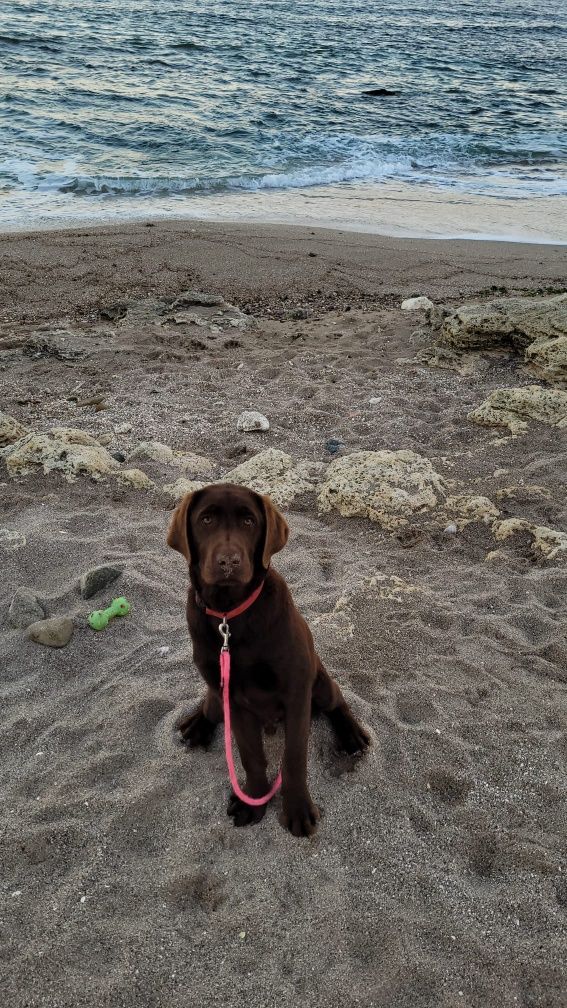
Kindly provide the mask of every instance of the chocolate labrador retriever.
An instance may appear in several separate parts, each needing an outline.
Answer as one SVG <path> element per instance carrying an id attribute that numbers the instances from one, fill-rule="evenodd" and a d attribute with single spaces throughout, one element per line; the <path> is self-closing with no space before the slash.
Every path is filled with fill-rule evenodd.
<path id="1" fill-rule="evenodd" d="M 285 740 L 282 768 L 282 825 L 299 837 L 313 834 L 320 814 L 309 794 L 306 777 L 308 741 L 312 711 L 323 711 L 329 718 L 340 748 L 350 754 L 360 753 L 369 745 L 369 736 L 354 718 L 336 682 L 329 676 L 316 652 L 308 625 L 296 609 L 284 579 L 270 566 L 271 556 L 283 548 L 288 539 L 288 525 L 268 497 L 235 485 L 217 483 L 185 496 L 177 506 L 168 533 L 168 544 L 187 558 L 190 578 L 187 615 L 195 662 L 208 687 L 203 700 L 177 726 L 187 747 L 208 746 L 223 715 L 220 695 L 219 654 L 222 643 L 218 618 L 205 613 L 208 608 L 224 613 L 241 605 L 262 585 L 258 598 L 241 614 L 230 620 L 232 670 L 230 692 L 232 728 L 246 775 L 245 793 L 252 798 L 265 795 L 269 787 L 261 730 L 283 719 Z M 267 805 L 249 806 L 232 793 L 227 810 L 237 827 L 262 819 Z"/>

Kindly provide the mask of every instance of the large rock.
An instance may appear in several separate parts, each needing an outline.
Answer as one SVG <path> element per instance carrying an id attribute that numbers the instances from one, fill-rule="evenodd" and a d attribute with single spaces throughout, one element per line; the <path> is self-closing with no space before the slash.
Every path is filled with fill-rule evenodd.
<path id="1" fill-rule="evenodd" d="M 517 388 L 494 390 L 483 403 L 468 415 L 470 419 L 479 424 L 487 426 L 507 426 L 513 434 L 525 431 L 528 427 L 527 421 L 531 419 L 560 428 L 567 428 L 567 393 L 556 389 L 549 389 L 534 384 Z"/>
<path id="2" fill-rule="evenodd" d="M 289 455 L 276 449 L 270 448 L 259 453 L 227 473 L 223 481 L 245 486 L 259 493 L 269 495 L 277 505 L 286 506 L 299 494 L 312 490 L 314 486 L 313 476 L 307 463 L 295 464 Z"/>
<path id="3" fill-rule="evenodd" d="M 5 459 L 8 471 L 11 476 L 25 475 L 37 468 L 42 468 L 45 474 L 57 470 L 70 482 L 75 480 L 80 473 L 87 474 L 97 481 L 104 476 L 118 471 L 119 466 L 106 449 L 99 444 L 93 437 L 85 432 L 72 429 L 59 428 L 56 435 L 32 433 L 25 435 L 15 442 L 0 450 Z"/>
<path id="4" fill-rule="evenodd" d="M 73 620 L 68 617 L 55 617 L 32 623 L 28 628 L 27 633 L 28 638 L 34 642 L 52 648 L 61 648 L 67 645 L 73 636 L 74 628 Z"/>
<path id="5" fill-rule="evenodd" d="M 8 615 L 9 622 L 15 627 L 20 628 L 26 628 L 35 622 L 42 621 L 45 617 L 45 611 L 35 594 L 28 589 L 22 587 L 17 589 L 15 594 L 9 606 Z"/>
<path id="6" fill-rule="evenodd" d="M 102 565 L 89 570 L 82 575 L 79 582 L 79 588 L 81 595 L 84 599 L 89 599 L 97 593 L 110 585 L 120 577 L 122 573 L 122 568 L 109 565 Z"/>
<path id="7" fill-rule="evenodd" d="M 553 297 L 532 298 L 528 297 L 501 298 L 480 304 L 465 305 L 446 315 L 440 329 L 440 340 L 463 350 L 490 348 L 504 345 L 523 350 L 536 340 L 557 338 L 567 336 L 567 292 Z"/>
<path id="8" fill-rule="evenodd" d="M 407 524 L 407 519 L 416 513 L 435 508 L 444 497 L 444 486 L 442 478 L 433 468 L 429 460 L 410 450 L 392 451 L 362 451 L 340 457 L 329 465 L 325 479 L 317 495 L 321 511 L 328 512 L 334 509 L 344 516 L 365 516 L 388 530 L 395 530 Z"/>
<path id="9" fill-rule="evenodd" d="M 156 441 L 141 442 L 132 453 L 129 458 L 130 461 L 139 458 L 144 458 L 163 463 L 170 464 L 174 462 L 174 454 L 173 449 L 169 446 Z"/>

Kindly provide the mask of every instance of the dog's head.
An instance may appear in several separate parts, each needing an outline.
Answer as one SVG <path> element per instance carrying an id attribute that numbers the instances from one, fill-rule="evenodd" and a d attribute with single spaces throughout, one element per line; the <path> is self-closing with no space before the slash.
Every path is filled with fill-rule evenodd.
<path id="1" fill-rule="evenodd" d="M 268 497 L 240 486 L 225 483 L 210 485 L 185 496 L 176 507 L 168 532 L 167 544 L 185 556 L 191 571 L 196 573 L 200 585 L 213 588 L 240 588 L 248 585 L 268 568 L 272 555 L 282 549 L 287 541 L 289 530 L 286 521 Z"/>

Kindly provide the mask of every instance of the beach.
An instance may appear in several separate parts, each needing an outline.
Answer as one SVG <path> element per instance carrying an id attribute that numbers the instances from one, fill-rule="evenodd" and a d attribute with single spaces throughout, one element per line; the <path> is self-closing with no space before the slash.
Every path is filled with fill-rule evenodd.
<path id="1" fill-rule="evenodd" d="M 567 451 L 560 327 L 564 318 L 565 250 L 552 227 L 548 244 L 392 237 L 337 226 L 148 219 L 144 223 L 0 234 L 0 561 L 0 646 L 2 654 L 2 995 L 5 1008 L 292 1006 L 346 1008 L 561 1008 L 565 1004 L 567 679 Z M 164 542 L 173 507 L 183 489 L 222 479 L 271 492 L 290 525 L 289 545 L 274 560 L 312 629 L 318 652 L 372 738 L 368 755 L 354 762 L 335 752 L 328 723 L 313 721 L 308 784 L 323 817 L 312 840 L 294 839 L 278 825 L 279 797 L 256 828 L 235 829 L 225 812 L 229 789 L 220 733 L 207 753 L 179 748 L 174 724 L 202 695 L 185 623 L 186 569 Z M 73 636 L 60 648 L 45 647 L 28 636 L 26 605 L 39 616 L 71 619 Z M 128 598 L 132 612 L 95 633 L 86 617 L 119 595 Z M 115 568 L 100 590 L 86 599 L 79 579 L 101 564 Z M 236 427 L 243 410 L 258 410 L 269 419 L 269 431 L 245 433 Z M 494 394 L 526 387 L 536 391 L 508 412 Z M 282 734 L 266 739 L 272 770 L 281 756 Z M 430 298 L 434 309 L 401 310 L 404 299 Z M 526 300 L 544 305 L 530 324 Z M 339 470 L 353 492 L 340 499 Z M 483 319 L 503 321 L 501 339 Z"/>

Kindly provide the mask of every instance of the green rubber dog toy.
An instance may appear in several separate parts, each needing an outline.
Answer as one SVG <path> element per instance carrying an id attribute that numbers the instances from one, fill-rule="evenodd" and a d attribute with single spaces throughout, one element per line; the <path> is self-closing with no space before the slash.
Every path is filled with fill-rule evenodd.
<path id="1" fill-rule="evenodd" d="M 97 631 L 105 628 L 114 617 L 121 617 L 130 613 L 131 607 L 125 597 L 118 597 L 113 600 L 109 607 L 103 610 L 93 611 L 88 617 L 88 622 L 92 629 Z"/>

